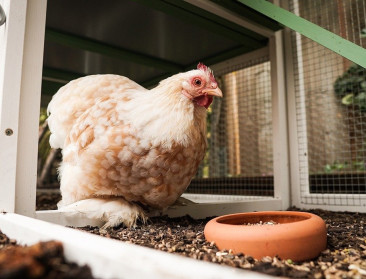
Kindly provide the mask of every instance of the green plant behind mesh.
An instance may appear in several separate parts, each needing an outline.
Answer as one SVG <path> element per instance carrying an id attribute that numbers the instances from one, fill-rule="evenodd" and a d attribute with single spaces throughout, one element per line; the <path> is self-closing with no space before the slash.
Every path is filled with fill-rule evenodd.
<path id="1" fill-rule="evenodd" d="M 366 112 L 366 69 L 356 64 L 354 64 L 345 72 L 344 72 L 342 76 L 338 77 L 334 84 L 334 89 L 335 93 L 341 100 L 342 104 L 348 106 L 353 105 L 359 108 L 362 112 Z"/>
<path id="2" fill-rule="evenodd" d="M 364 172 L 365 170 L 365 162 L 362 160 L 357 160 L 355 161 L 349 162 L 345 161 L 345 162 L 334 161 L 334 162 L 330 164 L 326 164 L 324 168 L 325 173 L 331 174 L 329 173 L 349 172 Z"/>

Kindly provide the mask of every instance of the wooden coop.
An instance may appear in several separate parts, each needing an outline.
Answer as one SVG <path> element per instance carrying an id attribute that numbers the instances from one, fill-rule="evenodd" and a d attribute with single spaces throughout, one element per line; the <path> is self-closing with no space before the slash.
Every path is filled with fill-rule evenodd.
<path id="1" fill-rule="evenodd" d="M 126 76 L 147 88 L 154 87 L 159 81 L 176 73 L 195 68 L 200 61 L 210 66 L 218 79 L 225 98 L 215 101 L 208 112 L 208 151 L 195 178 L 183 196 L 193 203 L 172 207 L 165 213 L 173 217 L 187 215 L 197 218 L 240 212 L 271 210 L 284 210 L 292 206 L 305 209 L 320 208 L 337 211 L 366 212 L 366 50 L 365 2 L 359 1 L 350 2 L 334 1 L 323 2 L 317 6 L 312 1 L 218 0 L 140 0 L 108 1 L 102 4 L 98 1 L 44 0 L 0 0 L 0 210 L 8 214 L 0 214 L 0 229 L 25 244 L 50 238 L 63 241 L 67 257 L 77 262 L 90 264 L 96 276 L 103 278 L 118 278 L 121 265 L 136 278 L 179 278 L 192 278 L 192 268 L 206 273 L 200 278 L 211 278 L 216 275 L 238 278 L 247 272 L 193 262 L 126 244 L 90 236 L 90 241 L 96 242 L 96 249 L 89 247 L 84 234 L 51 223 L 76 226 L 88 224 L 82 215 L 68 216 L 55 210 L 36 211 L 37 167 L 40 107 L 45 108 L 55 92 L 69 81 L 85 75 L 111 73 Z M 127 260 L 135 252 L 135 259 L 145 260 L 146 268 L 141 268 L 136 261 Z"/>

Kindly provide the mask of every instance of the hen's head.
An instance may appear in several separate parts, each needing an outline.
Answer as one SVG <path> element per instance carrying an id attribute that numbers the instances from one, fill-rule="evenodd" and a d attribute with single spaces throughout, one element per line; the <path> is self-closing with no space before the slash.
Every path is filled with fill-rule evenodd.
<path id="1" fill-rule="evenodd" d="M 164 97 L 169 96 L 174 97 L 170 100 L 177 100 L 188 99 L 190 103 L 194 104 L 195 106 L 208 108 L 212 102 L 213 96 L 222 97 L 222 91 L 218 88 L 218 84 L 210 68 L 199 62 L 197 69 L 189 71 L 184 73 L 180 73 L 172 76 L 160 82 L 160 84 L 152 90 Z"/>
<path id="2" fill-rule="evenodd" d="M 210 68 L 201 63 L 198 63 L 197 70 L 193 70 L 182 74 L 183 79 L 182 84 L 182 94 L 187 98 L 197 105 L 203 107 L 208 108 L 212 102 L 213 96 L 222 97 L 222 93 L 218 86 L 218 84 Z"/>

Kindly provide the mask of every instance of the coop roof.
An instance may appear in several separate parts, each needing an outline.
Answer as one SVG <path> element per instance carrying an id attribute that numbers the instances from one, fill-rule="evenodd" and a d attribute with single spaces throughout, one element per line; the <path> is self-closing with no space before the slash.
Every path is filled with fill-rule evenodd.
<path id="1" fill-rule="evenodd" d="M 178 72 L 193 68 L 200 61 L 210 65 L 266 46 L 268 42 L 268 36 L 251 30 L 264 30 L 275 31 L 281 28 L 278 23 L 234 0 L 214 0 L 208 1 L 186 0 L 111 0 L 102 2 L 98 0 L 54 0 L 48 2 L 46 27 L 42 93 L 47 94 L 54 94 L 58 88 L 70 80 L 85 75 L 111 73 L 127 76 L 145 86 L 152 86 L 162 79 Z M 235 19 L 229 21 L 228 16 Z M 227 16 L 218 15 L 222 13 Z"/>

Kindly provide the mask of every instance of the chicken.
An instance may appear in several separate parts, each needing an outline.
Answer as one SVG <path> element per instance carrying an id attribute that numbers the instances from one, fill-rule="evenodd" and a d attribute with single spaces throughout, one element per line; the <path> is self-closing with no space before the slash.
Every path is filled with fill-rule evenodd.
<path id="1" fill-rule="evenodd" d="M 173 204 L 187 188 L 205 154 L 206 144 L 206 110 L 210 105 L 214 96 L 223 97 L 211 70 L 200 62 L 195 70 L 174 75 L 160 82 L 158 86 L 149 91 L 126 77 L 115 75 L 94 75 L 80 78 L 69 83 L 60 89 L 53 97 L 48 107 L 48 124 L 51 132 L 50 145 L 54 148 L 61 148 L 63 157 L 59 170 L 62 199 L 57 206 L 61 212 L 81 212 L 88 218 L 104 221 L 103 229 L 122 224 L 134 226 L 138 218 L 146 218 L 142 207 L 164 209 Z"/>

